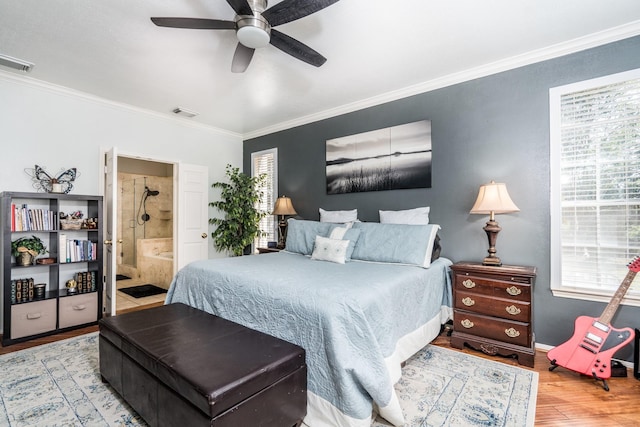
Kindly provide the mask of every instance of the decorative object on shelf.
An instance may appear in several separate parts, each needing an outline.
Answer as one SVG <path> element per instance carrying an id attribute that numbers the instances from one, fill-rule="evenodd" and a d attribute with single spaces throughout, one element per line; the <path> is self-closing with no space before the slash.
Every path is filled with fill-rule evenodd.
<path id="1" fill-rule="evenodd" d="M 264 195 L 259 189 L 266 179 L 267 175 L 263 174 L 253 177 L 241 173 L 239 169 L 228 164 L 225 169 L 229 182 L 213 182 L 212 187 L 221 189 L 221 200 L 210 202 L 208 206 L 216 208 L 224 214 L 224 218 L 209 218 L 209 224 L 218 226 L 212 233 L 214 244 L 218 251 L 227 250 L 238 256 L 243 255 L 245 248 L 249 247 L 257 236 L 261 235 L 259 221 L 269 214 L 256 208 Z"/>
<path id="2" fill-rule="evenodd" d="M 297 215 L 290 198 L 283 195 L 279 197 L 276 201 L 272 214 L 280 217 L 278 224 L 279 236 L 277 247 L 281 249 L 285 247 L 286 232 L 287 224 L 285 216 Z"/>
<path id="3" fill-rule="evenodd" d="M 483 265 L 500 266 L 502 265 L 500 258 L 496 256 L 496 247 L 497 235 L 502 230 L 495 219 L 495 214 L 518 212 L 519 208 L 514 203 L 511 199 L 507 191 L 505 183 L 496 183 L 492 180 L 490 183 L 482 185 L 480 187 L 476 201 L 470 212 L 472 214 L 490 214 L 489 220 L 483 228 L 487 235 L 489 243 L 488 256 L 484 258 Z"/>
<path id="4" fill-rule="evenodd" d="M 77 284 L 76 280 L 72 279 L 71 279 L 66 282 L 67 293 L 71 294 L 75 294 L 77 291 Z"/>
<path id="5" fill-rule="evenodd" d="M 14 241 L 12 241 L 11 246 L 12 255 L 16 258 L 16 263 L 19 265 L 26 266 L 33 265 L 34 260 L 38 255 L 47 253 L 47 249 L 43 242 L 38 236 L 33 235 L 30 237 L 22 237 Z"/>
<path id="6" fill-rule="evenodd" d="M 84 215 L 82 211 L 76 211 L 66 215 L 63 211 L 59 213 L 60 222 L 60 226 L 62 230 L 80 230 L 83 226 L 84 222 L 82 218 Z"/>
<path id="7" fill-rule="evenodd" d="M 46 285 L 47 284 L 41 283 L 34 285 L 34 295 L 35 299 L 44 299 L 45 295 Z"/>
<path id="8" fill-rule="evenodd" d="M 56 259 L 54 258 L 38 258 L 36 261 L 37 264 L 47 265 L 51 264 L 54 264 L 56 261 Z"/>
<path id="9" fill-rule="evenodd" d="M 37 190 L 52 193 L 62 193 L 66 194 L 70 192 L 73 187 L 72 183 L 79 175 L 76 168 L 72 168 L 60 171 L 56 177 L 50 176 L 44 169 L 38 165 L 35 165 L 34 169 L 25 169 L 25 172 L 33 179 L 33 187 Z"/>

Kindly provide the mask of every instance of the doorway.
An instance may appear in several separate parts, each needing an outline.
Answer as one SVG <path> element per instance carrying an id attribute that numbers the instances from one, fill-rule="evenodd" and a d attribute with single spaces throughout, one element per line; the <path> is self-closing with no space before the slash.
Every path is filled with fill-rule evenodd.
<path id="1" fill-rule="evenodd" d="M 162 305 L 175 272 L 174 254 L 174 165 L 169 163 L 118 156 L 117 169 L 117 225 L 114 251 L 116 256 L 116 314 Z"/>

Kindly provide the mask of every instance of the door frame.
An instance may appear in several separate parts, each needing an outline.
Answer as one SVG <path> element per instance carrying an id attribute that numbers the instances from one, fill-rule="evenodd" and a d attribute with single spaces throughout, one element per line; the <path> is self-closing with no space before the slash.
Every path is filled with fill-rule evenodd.
<path id="1" fill-rule="evenodd" d="M 127 152 L 121 152 L 116 145 L 108 148 L 100 147 L 100 168 L 103 172 L 99 174 L 99 184 L 100 194 L 105 198 L 106 185 L 106 181 L 105 177 L 107 172 L 105 162 L 105 158 L 107 153 L 115 148 L 116 152 L 116 158 L 127 158 L 137 160 L 148 161 L 167 164 L 172 166 L 173 191 L 172 196 L 172 208 L 174 213 L 178 213 L 178 199 L 177 194 L 179 182 L 179 162 L 174 160 L 135 153 Z M 115 271 L 112 272 L 112 277 L 106 277 L 106 265 L 103 266 L 104 275 L 103 284 L 104 288 L 111 287 L 112 297 L 114 302 L 113 304 L 117 311 L 116 301 L 115 276 Z M 178 225 L 180 218 L 175 214 L 173 224 L 173 254 L 177 253 L 179 229 Z M 107 212 L 108 206 L 104 202 L 103 207 L 104 213 L 103 218 L 108 218 Z M 174 255 L 173 262 L 173 270 L 175 275 L 177 265 L 177 261 Z M 109 311 L 103 303 L 102 312 Z M 117 218 L 117 212 L 112 212 L 113 218 Z M 103 261 L 105 265 L 108 261 L 105 256 Z M 116 315 L 115 310 L 110 315 Z M 102 301 L 106 301 L 105 297 Z"/>

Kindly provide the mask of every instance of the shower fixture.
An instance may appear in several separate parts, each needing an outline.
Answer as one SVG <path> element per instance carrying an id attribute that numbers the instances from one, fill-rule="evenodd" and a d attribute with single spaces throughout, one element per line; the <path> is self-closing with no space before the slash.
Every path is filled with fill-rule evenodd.
<path id="1" fill-rule="evenodd" d="M 148 197 L 151 196 L 157 196 L 161 193 L 157 190 L 152 190 L 147 186 L 145 186 L 145 189 L 142 196 L 139 211 L 140 213 L 140 209 L 141 207 L 144 212 L 140 217 L 140 218 L 143 222 L 142 224 L 138 224 L 143 226 L 144 222 L 149 221 L 151 217 L 150 216 L 146 211 L 146 202 Z"/>

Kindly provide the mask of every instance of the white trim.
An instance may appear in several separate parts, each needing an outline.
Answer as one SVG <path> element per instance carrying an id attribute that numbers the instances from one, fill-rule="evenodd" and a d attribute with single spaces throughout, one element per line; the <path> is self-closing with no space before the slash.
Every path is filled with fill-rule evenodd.
<path id="1" fill-rule="evenodd" d="M 242 137 L 246 140 L 341 115 L 423 93 L 494 74 L 555 58 L 635 36 L 640 34 L 640 19 L 626 24 L 561 43 L 459 72 L 379 95 L 331 109 L 308 115 L 253 131 L 245 133 Z"/>
<path id="2" fill-rule="evenodd" d="M 237 138 L 244 138 L 241 134 L 201 123 L 193 120 L 175 116 L 175 114 L 166 114 L 138 107 L 125 103 L 117 102 L 66 87 L 36 79 L 0 70 L 0 82 L 5 81 L 11 83 L 18 84 L 47 91 L 53 93 L 64 96 L 77 98 L 115 108 L 140 113 L 187 127 L 194 128 L 231 136 Z"/>
<path id="3" fill-rule="evenodd" d="M 640 79 L 640 68 L 592 79 L 577 82 L 549 89 L 550 133 L 550 244 L 550 286 L 553 296 L 567 298 L 608 303 L 615 290 L 608 292 L 599 292 L 595 290 L 563 286 L 562 281 L 561 220 L 561 201 L 559 196 L 561 188 L 560 166 L 561 148 L 561 99 L 563 95 L 589 89 L 618 83 L 630 80 Z M 627 294 L 620 304 L 632 306 L 640 306 L 640 298 Z"/>

